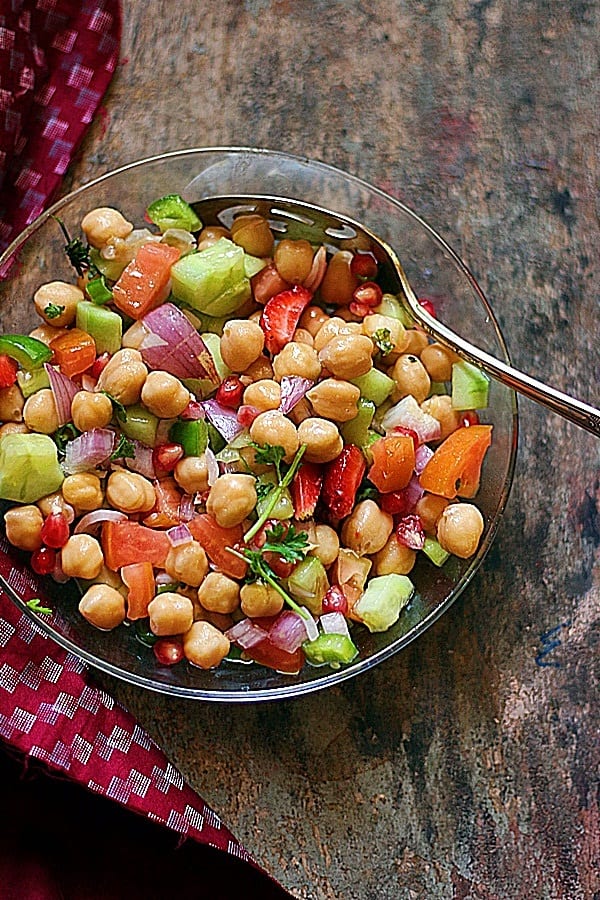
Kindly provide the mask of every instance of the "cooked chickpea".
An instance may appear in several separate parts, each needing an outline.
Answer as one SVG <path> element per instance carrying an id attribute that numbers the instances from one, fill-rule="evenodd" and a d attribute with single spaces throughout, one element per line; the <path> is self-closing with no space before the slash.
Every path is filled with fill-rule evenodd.
<path id="1" fill-rule="evenodd" d="M 277 269 L 282 278 L 291 284 L 302 284 L 309 274 L 312 268 L 314 253 L 312 246 L 308 241 L 303 239 L 297 240 L 283 239 L 277 245 L 274 255 L 274 262 Z"/>
<path id="2" fill-rule="evenodd" d="M 110 398 L 105 394 L 87 391 L 79 391 L 74 396 L 71 403 L 71 415 L 76 428 L 83 432 L 96 428 L 105 428 L 110 422 L 113 415 L 113 410 Z"/>
<path id="3" fill-rule="evenodd" d="M 56 328 L 47 324 L 43 324 L 29 332 L 29 335 L 47 345 L 49 345 L 54 339 L 62 334 L 66 333 L 67 328 Z"/>
<path id="4" fill-rule="evenodd" d="M 342 528 L 341 537 L 344 546 L 354 551 L 361 556 L 375 554 L 384 547 L 393 529 L 393 517 L 381 509 L 373 500 L 365 500 L 357 504 L 350 516 L 346 519 Z"/>
<path id="5" fill-rule="evenodd" d="M 440 440 L 444 439 L 461 425 L 462 417 L 462 413 L 452 406 L 452 398 L 448 395 L 435 395 L 424 401 L 421 405 L 422 410 L 432 416 L 439 421 L 441 428 Z"/>
<path id="6" fill-rule="evenodd" d="M 217 478 L 210 490 L 206 506 L 207 512 L 212 515 L 222 527 L 227 528 L 240 524 L 250 513 L 255 507 L 257 502 L 256 483 L 255 479 L 252 475 L 232 473 L 226 473 Z"/>
<path id="7" fill-rule="evenodd" d="M 315 381 L 321 373 L 321 366 L 317 352 L 305 343 L 291 341 L 274 357 L 273 366 L 275 378 L 280 380 L 285 376 L 295 375 Z"/>
<path id="8" fill-rule="evenodd" d="M 98 576 L 104 563 L 103 553 L 99 541 L 88 533 L 72 534 L 61 550 L 61 566 L 64 574 L 70 577 L 92 580 Z"/>
<path id="9" fill-rule="evenodd" d="M 42 544 L 41 533 L 43 522 L 43 517 L 38 507 L 34 505 L 24 505 L 24 506 L 12 508 L 5 513 L 4 520 L 7 540 L 14 546 L 20 549 L 32 552 L 40 548 Z"/>
<path id="10" fill-rule="evenodd" d="M 281 399 L 281 389 L 279 384 L 275 381 L 271 379 L 263 379 L 254 382 L 246 387 L 243 397 L 243 403 L 254 407 L 262 412 L 271 409 L 278 409 Z"/>
<path id="11" fill-rule="evenodd" d="M 416 551 L 412 550 L 399 542 L 395 534 L 392 534 L 382 549 L 375 554 L 373 562 L 374 570 L 374 574 L 378 575 L 397 574 L 408 575 L 413 568 L 416 560 Z"/>
<path id="12" fill-rule="evenodd" d="M 307 531 L 309 543 L 313 545 L 313 549 L 309 550 L 309 555 L 317 557 L 326 569 L 333 564 L 337 558 L 339 551 L 339 539 L 335 530 L 329 526 L 324 524 L 316 524 L 312 523 L 307 526 L 302 522 L 298 529 Z"/>
<path id="13" fill-rule="evenodd" d="M 149 512 L 156 503 L 156 496 L 154 488 L 151 482 L 140 474 L 123 469 L 115 471 L 109 476 L 106 487 L 106 499 L 112 507 L 126 513 Z"/>
<path id="14" fill-rule="evenodd" d="M 296 328 L 294 333 L 293 340 L 298 343 L 306 344 L 310 347 L 314 347 L 314 339 L 310 332 L 305 329 L 301 328 Z"/>
<path id="15" fill-rule="evenodd" d="M 358 401 L 360 397 L 360 389 L 356 386 L 347 381 L 331 378 L 321 381 L 308 391 L 306 396 L 317 416 L 340 422 L 348 421 L 356 417 L 358 413 Z"/>
<path id="16" fill-rule="evenodd" d="M 353 293 L 360 281 L 352 274 L 350 267 L 353 254 L 349 251 L 338 251 L 330 259 L 322 282 L 320 286 L 320 294 L 323 301 L 326 305 L 346 305 L 351 302 Z"/>
<path id="17" fill-rule="evenodd" d="M 24 397 L 18 384 L 14 384 L 0 390 L 0 421 L 5 422 L 20 423 L 23 419 L 23 412 L 25 401 Z"/>
<path id="18" fill-rule="evenodd" d="M 206 226 L 199 232 L 197 248 L 200 251 L 214 245 L 216 243 L 223 237 L 231 239 L 231 233 L 227 228 L 220 226 Z"/>
<path id="19" fill-rule="evenodd" d="M 389 316 L 378 314 L 367 315 L 363 320 L 362 327 L 363 333 L 374 340 L 376 335 L 384 337 L 386 341 L 392 345 L 392 350 L 385 354 L 386 359 L 393 359 L 393 354 L 403 353 L 408 343 L 407 333 L 405 328 L 399 320 Z"/>
<path id="20" fill-rule="evenodd" d="M 210 669 L 219 665 L 229 652 L 230 642 L 225 635 L 209 622 L 199 621 L 194 623 L 184 637 L 183 642 L 184 654 L 190 663 L 204 669 Z"/>
<path id="21" fill-rule="evenodd" d="M 342 334 L 330 339 L 319 353 L 319 359 L 323 366 L 329 370 L 336 377 L 348 380 L 364 375 L 372 368 L 372 354 L 374 350 L 373 342 L 367 336 L 359 334 Z"/>
<path id="22" fill-rule="evenodd" d="M 33 431 L 45 434 L 51 434 L 58 429 L 59 425 L 58 414 L 54 397 L 52 390 L 48 389 L 41 389 L 29 397 L 25 402 L 23 409 L 23 418 L 28 428 Z"/>
<path id="23" fill-rule="evenodd" d="M 264 347 L 265 337 L 263 330 L 257 322 L 241 319 L 232 319 L 225 324 L 220 341 L 220 349 L 222 358 L 226 365 L 234 372 L 243 372 L 261 356 Z"/>
<path id="24" fill-rule="evenodd" d="M 253 276 L 251 280 L 252 294 L 255 302 L 263 306 L 267 303 L 269 299 L 284 290 L 288 289 L 290 286 L 280 275 L 274 263 L 270 263 Z"/>
<path id="25" fill-rule="evenodd" d="M 305 398 L 301 398 L 287 414 L 291 421 L 297 426 L 304 420 L 313 416 L 313 411 L 309 403 Z"/>
<path id="26" fill-rule="evenodd" d="M 125 620 L 125 599 L 119 591 L 107 584 L 94 584 L 88 589 L 79 602 L 79 611 L 86 620 L 100 630 L 108 631 L 114 629 Z"/>
<path id="27" fill-rule="evenodd" d="M 403 354 L 397 360 L 392 370 L 391 375 L 395 382 L 395 398 L 400 399 L 411 394 L 420 404 L 428 395 L 432 384 L 426 369 L 418 357 L 411 354 Z"/>
<path id="28" fill-rule="evenodd" d="M 210 572 L 205 578 L 199 587 L 197 594 L 198 600 L 201 606 L 208 611 L 223 614 L 233 613 L 238 607 L 240 602 L 240 586 L 236 581 L 219 572 Z"/>
<path id="29" fill-rule="evenodd" d="M 173 472 L 175 480 L 186 493 L 192 494 L 205 491 L 209 489 L 208 478 L 208 468 L 205 455 L 200 456 L 193 456 L 185 457 L 178 462 Z"/>
<path id="30" fill-rule="evenodd" d="M 307 445 L 304 458 L 307 462 L 322 463 L 328 462 L 336 458 L 343 448 L 343 441 L 336 425 L 326 419 L 315 417 L 311 417 L 302 421 L 298 427 L 298 433 L 299 443 Z"/>
<path id="31" fill-rule="evenodd" d="M 450 502 L 445 498 L 434 494 L 426 493 L 419 499 L 415 507 L 415 514 L 419 516 L 424 529 L 427 534 L 435 536 L 437 524 L 443 511 Z"/>
<path id="32" fill-rule="evenodd" d="M 422 351 L 420 355 L 421 361 L 427 370 L 430 377 L 433 382 L 446 382 L 451 380 L 452 376 L 452 365 L 458 358 L 454 353 L 443 345 L 438 343 L 430 343 Z"/>
<path id="33" fill-rule="evenodd" d="M 155 596 L 148 606 L 149 622 L 152 633 L 158 636 L 166 636 L 183 634 L 189 630 L 193 623 L 193 604 L 191 600 L 181 593 L 166 591 Z"/>
<path id="34" fill-rule="evenodd" d="M 29 428 L 22 422 L 7 422 L 0 426 L 0 438 L 7 434 L 20 434 L 29 433 Z"/>
<path id="35" fill-rule="evenodd" d="M 78 303 L 84 299 L 83 291 L 75 285 L 60 281 L 54 281 L 40 286 L 34 295 L 34 305 L 39 315 L 51 326 L 58 328 L 70 325 L 74 322 Z"/>
<path id="36" fill-rule="evenodd" d="M 357 334 L 361 334 L 361 325 L 357 322 L 347 322 L 339 316 L 335 316 L 331 318 L 327 317 L 314 336 L 314 349 L 319 353 L 331 339 L 340 335 Z"/>
<path id="37" fill-rule="evenodd" d="M 144 363 L 140 352 L 134 349 L 125 348 L 116 352 L 111 358 L 100 374 L 96 387 L 96 391 L 105 391 L 119 402 L 127 406 L 137 403 L 140 399 L 142 388 L 148 374 L 148 370 Z"/>
<path id="38" fill-rule="evenodd" d="M 253 441 L 262 445 L 267 444 L 284 447 L 286 460 L 292 458 L 298 449 L 299 443 L 298 431 L 293 423 L 282 413 L 276 410 L 269 410 L 257 416 L 250 428 L 250 436 Z"/>
<path id="39" fill-rule="evenodd" d="M 257 214 L 238 215 L 233 221 L 231 227 L 231 238 L 233 242 L 242 247 L 248 254 L 258 257 L 270 257 L 273 251 L 274 243 L 274 237 L 268 222 L 264 217 Z"/>
<path id="40" fill-rule="evenodd" d="M 468 558 L 476 552 L 484 527 L 483 516 L 477 507 L 468 503 L 451 503 L 443 510 L 437 525 L 437 538 L 443 549 L 452 554 L 461 558 Z"/>
<path id="41" fill-rule="evenodd" d="M 243 585 L 240 592 L 241 608 L 245 615 L 252 618 L 277 615 L 283 608 L 284 601 L 282 597 L 271 585 L 260 582 L 255 582 Z"/>
<path id="42" fill-rule="evenodd" d="M 53 513 L 60 512 L 64 513 L 68 521 L 72 521 L 73 513 L 73 509 L 64 499 L 62 490 L 53 492 L 38 500 L 36 504 L 40 510 L 43 516 L 47 516 Z"/>
<path id="43" fill-rule="evenodd" d="M 170 549 L 165 562 L 165 570 L 174 579 L 194 587 L 198 587 L 208 572 L 208 562 L 206 554 L 200 543 L 194 540 Z"/>
<path id="44" fill-rule="evenodd" d="M 81 223 L 81 228 L 92 247 L 100 248 L 112 238 L 126 238 L 133 230 L 133 224 L 128 222 L 118 210 L 108 207 L 99 207 L 88 212 L 84 217 Z"/>
<path id="45" fill-rule="evenodd" d="M 67 476 L 62 485 L 62 493 L 66 502 L 79 510 L 90 511 L 98 509 L 103 505 L 104 499 L 100 478 L 92 472 L 83 472 Z"/>
<path id="46" fill-rule="evenodd" d="M 310 305 L 304 311 L 299 321 L 299 327 L 307 331 L 314 339 L 321 328 L 330 318 L 326 312 L 318 306 Z"/>
<path id="47" fill-rule="evenodd" d="M 148 410 L 160 418 L 177 418 L 189 404 L 191 394 L 178 378 L 167 372 L 158 370 L 149 372 L 146 378 L 141 391 L 141 400 Z"/>
<path id="48" fill-rule="evenodd" d="M 267 380 L 272 379 L 273 374 L 273 370 L 271 362 L 267 357 L 261 354 L 255 361 L 244 370 L 243 374 L 249 378 L 254 382 L 262 380 Z"/>
<path id="49" fill-rule="evenodd" d="M 406 330 L 406 336 L 408 341 L 404 352 L 418 357 L 429 343 L 429 338 L 425 332 L 418 328 L 411 328 Z"/>

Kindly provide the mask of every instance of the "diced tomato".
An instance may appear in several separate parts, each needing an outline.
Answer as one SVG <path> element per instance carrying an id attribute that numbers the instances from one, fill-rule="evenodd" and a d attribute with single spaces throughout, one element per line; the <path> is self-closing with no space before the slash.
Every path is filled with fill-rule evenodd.
<path id="1" fill-rule="evenodd" d="M 344 518 L 350 514 L 354 506 L 356 495 L 366 469 L 366 464 L 362 451 L 355 445 L 347 444 L 336 459 L 329 463 L 326 469 L 323 485 L 323 500 L 325 504 L 335 517 Z"/>
<path id="2" fill-rule="evenodd" d="M 105 562 L 108 568 L 114 571 L 126 566 L 141 562 L 150 562 L 153 567 L 164 568 L 166 559 L 171 545 L 166 533 L 131 521 L 122 521 L 112 522 L 103 523 L 101 541 Z"/>
<path id="3" fill-rule="evenodd" d="M 180 258 L 180 250 L 164 243 L 153 242 L 142 245 L 134 258 L 126 267 L 113 288 L 114 303 L 122 312 L 134 319 L 139 319 L 166 300 L 169 290 L 171 266 Z"/>
<path id="4" fill-rule="evenodd" d="M 462 427 L 453 432 L 442 442 L 426 465 L 419 477 L 421 487 L 428 492 L 450 499 L 457 497 L 468 498 L 474 497 L 479 487 L 483 459 L 491 443 L 492 425 L 471 425 L 467 427 Z"/>
<path id="5" fill-rule="evenodd" d="M 127 606 L 127 618 L 131 621 L 147 617 L 149 604 L 155 595 L 156 589 L 153 567 L 150 562 L 146 561 L 123 566 L 120 573 L 124 584 L 128 587 Z"/>
<path id="6" fill-rule="evenodd" d="M 381 438 L 373 443 L 370 448 L 373 458 L 373 463 L 368 474 L 368 478 L 382 494 L 400 490 L 408 485 L 413 473 L 415 464 L 415 450 L 412 437 L 405 435 L 392 435 Z"/>
<path id="7" fill-rule="evenodd" d="M 70 378 L 87 370 L 93 365 L 96 359 L 96 346 L 93 337 L 81 329 L 74 327 L 57 336 L 50 342 L 49 346 L 53 353 L 53 361 L 60 369 L 63 374 Z"/>
<path id="8" fill-rule="evenodd" d="M 290 490 L 296 520 L 302 521 L 309 518 L 314 514 L 321 492 L 323 480 L 323 472 L 322 467 L 314 463 L 302 463 L 290 486 Z"/>
<path id="9" fill-rule="evenodd" d="M 312 299 L 312 293 L 300 285 L 294 285 L 291 289 L 282 291 L 267 301 L 260 319 L 260 324 L 265 334 L 265 343 L 267 350 L 273 354 L 279 353 L 286 344 L 291 341 L 303 311 Z"/>
<path id="10" fill-rule="evenodd" d="M 6 388 L 11 386 L 16 382 L 17 378 L 18 365 L 16 361 L 5 354 L 0 354 L 0 389 Z"/>
<path id="11" fill-rule="evenodd" d="M 244 654 L 259 664 L 286 674 L 296 674 L 301 670 L 305 662 L 305 655 L 302 648 L 298 648 L 295 652 L 291 653 L 285 651 L 277 647 L 267 638 L 250 648 L 244 650 Z"/>
<path id="12" fill-rule="evenodd" d="M 143 520 L 144 525 L 154 528 L 167 528 L 176 525 L 180 522 L 179 510 L 182 494 L 174 478 L 169 477 L 154 481 L 156 500 L 155 505 L 151 511 Z"/>
<path id="13" fill-rule="evenodd" d="M 199 542 L 212 562 L 225 574 L 233 578 L 239 579 L 244 578 L 247 570 L 247 563 L 234 555 L 226 548 L 233 548 L 243 542 L 243 530 L 241 525 L 230 528 L 222 528 L 210 514 L 201 514 L 196 516 L 187 524 L 195 540 Z"/>

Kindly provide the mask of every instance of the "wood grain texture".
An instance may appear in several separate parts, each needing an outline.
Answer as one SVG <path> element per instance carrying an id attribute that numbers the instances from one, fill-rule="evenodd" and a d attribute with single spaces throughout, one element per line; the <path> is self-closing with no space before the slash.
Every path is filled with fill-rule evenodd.
<path id="1" fill-rule="evenodd" d="M 299 898 L 471 900 L 592 900 L 600 895 L 598 652 L 600 636 L 600 458 L 598 441 L 523 401 L 518 465 L 511 500 L 492 552 L 460 602 L 420 640 L 373 672 L 333 690 L 296 701 L 243 708 L 194 704 L 157 697 L 104 678 L 105 684 L 130 708 L 257 858 Z M 102 113 L 83 145 L 65 188 L 133 159 L 187 146 L 239 144 L 283 149 L 333 163 L 387 189 L 429 220 L 466 259 L 495 308 L 516 364 L 598 405 L 600 368 L 598 332 L 599 6 L 591 0 L 419 0 L 370 0 L 232 0 L 146 4 L 131 0 L 125 4 L 122 60 Z"/>

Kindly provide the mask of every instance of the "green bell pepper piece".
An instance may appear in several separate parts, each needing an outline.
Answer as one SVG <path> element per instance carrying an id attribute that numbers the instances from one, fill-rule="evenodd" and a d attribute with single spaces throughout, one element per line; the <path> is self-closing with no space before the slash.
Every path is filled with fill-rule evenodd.
<path id="1" fill-rule="evenodd" d="M 21 367 L 27 371 L 40 368 L 52 358 L 52 352 L 45 343 L 29 336 L 13 334 L 0 335 L 0 354 L 4 354 L 14 359 Z"/>
<path id="2" fill-rule="evenodd" d="M 305 642 L 302 646 L 308 662 L 316 666 L 328 664 L 333 667 L 337 667 L 341 664 L 349 664 L 358 654 L 358 650 L 348 635 L 323 633 L 314 640 Z"/>

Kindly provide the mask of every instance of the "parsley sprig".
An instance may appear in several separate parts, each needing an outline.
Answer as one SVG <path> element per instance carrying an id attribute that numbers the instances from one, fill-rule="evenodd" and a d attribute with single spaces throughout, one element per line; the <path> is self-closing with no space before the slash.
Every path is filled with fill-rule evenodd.
<path id="1" fill-rule="evenodd" d="M 287 604 L 304 619 L 307 615 L 305 610 L 299 606 L 281 584 L 270 566 L 263 556 L 264 547 L 259 550 L 252 550 L 249 548 L 244 548 L 241 552 L 233 548 L 228 547 L 229 552 L 248 563 L 249 574 L 255 577 L 249 580 L 255 580 L 262 581 L 268 584 L 276 591 L 277 591 Z"/>
<path id="2" fill-rule="evenodd" d="M 301 445 L 287 471 L 283 475 L 282 468 L 282 462 L 286 452 L 282 446 L 263 445 L 255 445 L 255 461 L 262 464 L 270 464 L 275 467 L 278 483 L 267 495 L 267 501 L 261 514 L 244 536 L 245 543 L 249 542 L 258 532 L 270 516 L 283 492 L 290 484 L 299 467 L 307 445 Z"/>
<path id="3" fill-rule="evenodd" d="M 44 309 L 45 316 L 49 319 L 53 319 L 59 317 L 65 309 L 65 305 L 60 305 L 53 303 L 49 303 Z"/>
<path id="4" fill-rule="evenodd" d="M 42 606 L 40 598 L 36 597 L 26 602 L 26 606 L 33 611 L 40 614 L 47 615 L 52 615 L 52 609 L 48 607 Z"/>
<path id="5" fill-rule="evenodd" d="M 381 328 L 374 332 L 372 337 L 373 341 L 383 356 L 390 354 L 394 349 L 394 344 L 391 338 L 391 331 L 387 328 Z"/>
<path id="6" fill-rule="evenodd" d="M 273 527 L 265 532 L 266 541 L 260 548 L 262 552 L 269 551 L 279 554 L 285 561 L 293 563 L 302 561 L 310 548 L 307 533 L 303 531 L 297 532 L 294 525 L 285 526 L 281 523 L 275 523 Z"/>
<path id="7" fill-rule="evenodd" d="M 77 238 L 71 238 L 65 225 L 58 217 L 54 217 L 60 227 L 66 241 L 64 248 L 68 258 L 79 276 L 83 277 L 86 271 L 92 270 L 92 265 L 90 257 L 90 248 Z"/>
<path id="8" fill-rule="evenodd" d="M 135 446 L 125 435 L 120 434 L 115 448 L 110 457 L 111 461 L 127 458 L 135 458 Z"/>

